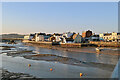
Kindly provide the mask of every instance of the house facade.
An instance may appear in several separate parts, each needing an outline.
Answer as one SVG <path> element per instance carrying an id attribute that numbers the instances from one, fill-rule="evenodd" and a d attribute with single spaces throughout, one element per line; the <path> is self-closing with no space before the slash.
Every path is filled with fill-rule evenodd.
<path id="1" fill-rule="evenodd" d="M 65 32 L 67 33 L 63 33 L 62 37 L 69 38 L 70 38 L 76 33 L 74 32 Z"/>
<path id="2" fill-rule="evenodd" d="M 43 33 L 35 33 L 35 40 L 36 42 L 40 41 L 44 41 L 44 36 L 47 34 Z"/>
<path id="3" fill-rule="evenodd" d="M 29 40 L 31 40 L 35 39 L 35 34 L 30 34 L 30 36 Z"/>
<path id="4" fill-rule="evenodd" d="M 120 33 L 117 33 L 117 42 L 120 42 Z"/>
<path id="5" fill-rule="evenodd" d="M 50 37 L 53 35 L 50 34 L 46 34 L 44 37 L 44 41 L 50 41 Z"/>
<path id="6" fill-rule="evenodd" d="M 82 36 L 78 34 L 74 36 L 75 38 L 74 38 L 74 41 L 73 41 L 74 43 L 82 43 Z M 76 37 L 75 36 L 76 36 Z"/>
<path id="7" fill-rule="evenodd" d="M 104 41 L 115 42 L 119 42 L 120 40 L 119 35 L 120 37 L 120 33 L 113 32 L 111 33 L 107 33 L 99 34 L 100 38 L 104 39 Z"/>
<path id="8" fill-rule="evenodd" d="M 92 36 L 92 31 L 88 30 L 89 31 L 83 31 L 82 34 L 83 39 L 84 38 Z"/>
<path id="9" fill-rule="evenodd" d="M 30 35 L 25 35 L 24 38 L 25 40 L 29 40 L 30 39 Z"/>
<path id="10" fill-rule="evenodd" d="M 62 34 L 55 33 L 49 38 L 51 42 L 61 42 Z"/>
<path id="11" fill-rule="evenodd" d="M 99 37 L 100 36 L 95 34 L 90 37 L 90 41 L 100 41 Z"/>

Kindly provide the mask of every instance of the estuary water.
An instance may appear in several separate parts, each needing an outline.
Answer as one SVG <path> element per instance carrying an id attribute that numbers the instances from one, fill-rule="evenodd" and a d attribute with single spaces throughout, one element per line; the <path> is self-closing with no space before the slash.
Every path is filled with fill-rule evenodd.
<path id="1" fill-rule="evenodd" d="M 26 73 L 34 76 L 38 78 L 106 78 L 110 78 L 114 69 L 114 68 L 118 61 L 118 57 L 117 55 L 99 54 L 92 53 L 76 52 L 72 52 L 56 50 L 51 49 L 41 48 L 30 46 L 26 46 L 22 43 L 14 44 L 10 44 L 0 43 L 0 45 L 5 46 L 15 46 L 15 48 L 13 48 L 10 50 L 1 50 L 0 48 L 0 67 L 3 67 L 1 68 L 6 69 L 11 72 L 20 73 Z M 64 57 L 67 57 L 75 59 L 81 61 L 89 63 L 87 66 L 82 66 L 67 64 L 60 63 L 58 60 L 58 62 L 54 61 L 38 60 L 27 59 L 23 57 L 19 56 L 14 57 L 5 55 L 7 52 L 14 51 L 19 50 L 17 49 L 21 49 L 32 50 L 32 51 L 37 53 L 38 54 L 52 54 Z M 80 73 L 83 73 L 83 75 L 84 76 L 80 77 Z M 28 68 L 28 64 L 31 64 L 30 68 L 29 66 Z M 52 71 L 50 71 L 50 68 L 52 68 Z M 112 49 L 115 50 L 117 49 Z"/>

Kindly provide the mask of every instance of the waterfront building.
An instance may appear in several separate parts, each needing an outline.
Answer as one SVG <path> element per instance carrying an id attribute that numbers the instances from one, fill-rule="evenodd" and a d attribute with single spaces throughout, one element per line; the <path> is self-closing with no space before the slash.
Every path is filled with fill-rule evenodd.
<path id="1" fill-rule="evenodd" d="M 90 37 L 90 41 L 100 41 L 99 36 L 98 34 L 95 34 Z"/>
<path id="2" fill-rule="evenodd" d="M 44 41 L 50 41 L 50 37 L 53 35 L 50 34 L 46 34 L 44 37 Z"/>
<path id="3" fill-rule="evenodd" d="M 25 35 L 24 38 L 26 40 L 31 40 L 35 39 L 35 34 L 28 34 L 30 35 Z"/>
<path id="4" fill-rule="evenodd" d="M 91 35 L 92 37 L 92 31 L 88 30 L 89 31 L 83 31 L 82 34 L 83 41 L 84 43 L 88 43 L 90 40 Z"/>
<path id="5" fill-rule="evenodd" d="M 105 35 L 102 33 L 100 33 L 99 36 L 100 41 L 104 41 L 103 36 Z"/>
<path id="6" fill-rule="evenodd" d="M 63 33 L 62 37 L 61 40 L 62 38 L 62 43 L 74 43 L 74 39 L 76 38 L 77 34 L 74 32 L 65 32 L 67 33 Z"/>
<path id="7" fill-rule="evenodd" d="M 60 42 L 61 40 L 62 34 L 56 33 L 55 33 L 49 38 L 51 42 Z"/>
<path id="8" fill-rule="evenodd" d="M 51 34 L 41 33 L 35 33 L 35 40 L 36 42 L 41 41 L 51 41 L 49 39 L 51 36 Z"/>
<path id="9" fill-rule="evenodd" d="M 69 43 L 75 43 L 73 41 L 75 40 L 71 38 L 65 38 L 66 41 L 64 42 Z"/>
<path id="10" fill-rule="evenodd" d="M 38 42 L 39 40 L 39 38 L 38 33 L 35 33 L 35 41 Z"/>
<path id="11" fill-rule="evenodd" d="M 104 41 L 113 42 L 119 42 L 120 40 L 119 35 L 120 37 L 120 33 L 113 32 L 111 33 L 107 33 L 99 34 L 100 38 L 104 39 Z"/>
<path id="12" fill-rule="evenodd" d="M 120 42 L 120 33 L 117 33 L 117 42 Z"/>
<path id="13" fill-rule="evenodd" d="M 89 31 L 83 31 L 82 33 L 82 37 L 84 38 L 88 37 L 87 38 L 91 36 L 92 35 L 92 31 L 88 30 Z"/>
<path id="14" fill-rule="evenodd" d="M 51 36 L 49 39 L 50 42 L 54 42 L 55 41 L 55 37 Z"/>
<path id="15" fill-rule="evenodd" d="M 74 32 L 65 32 L 67 33 L 63 33 L 62 37 L 68 38 L 72 38 L 74 34 L 77 34 Z"/>
<path id="16" fill-rule="evenodd" d="M 61 37 L 61 43 L 66 43 L 66 38 L 65 37 Z"/>
<path id="17" fill-rule="evenodd" d="M 36 42 L 40 41 L 44 41 L 44 36 L 47 34 L 43 33 L 35 33 L 35 40 Z"/>
<path id="18" fill-rule="evenodd" d="M 74 41 L 73 41 L 74 43 L 82 43 L 82 36 L 81 35 L 79 35 L 79 33 L 78 34 L 75 34 L 75 36 L 73 37 Z M 76 37 L 75 37 L 76 36 Z"/>
<path id="19" fill-rule="evenodd" d="M 25 40 L 29 40 L 30 39 L 30 35 L 25 35 L 24 38 Z"/>
<path id="20" fill-rule="evenodd" d="M 74 40 L 76 38 L 78 34 L 74 34 L 72 37 Z"/>
<path id="21" fill-rule="evenodd" d="M 29 40 L 33 40 L 34 39 L 35 41 L 35 34 L 30 34 Z"/>

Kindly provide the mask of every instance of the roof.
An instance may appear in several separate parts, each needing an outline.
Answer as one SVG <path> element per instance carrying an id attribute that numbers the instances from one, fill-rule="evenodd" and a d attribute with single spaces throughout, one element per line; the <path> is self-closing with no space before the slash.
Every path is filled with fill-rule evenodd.
<path id="1" fill-rule="evenodd" d="M 76 38 L 78 34 L 73 34 L 73 39 L 75 39 Z"/>
<path id="2" fill-rule="evenodd" d="M 30 36 L 35 36 L 35 34 L 30 34 Z"/>
<path id="3" fill-rule="evenodd" d="M 51 36 L 51 34 L 46 34 L 46 36 Z"/>
<path id="4" fill-rule="evenodd" d="M 38 33 L 38 35 L 47 35 L 44 33 Z"/>
<path id="5" fill-rule="evenodd" d="M 56 36 L 61 36 L 63 34 L 56 33 L 52 34 Z"/>
<path id="6" fill-rule="evenodd" d="M 113 34 L 112 33 L 104 33 L 104 36 L 108 36 Z"/>

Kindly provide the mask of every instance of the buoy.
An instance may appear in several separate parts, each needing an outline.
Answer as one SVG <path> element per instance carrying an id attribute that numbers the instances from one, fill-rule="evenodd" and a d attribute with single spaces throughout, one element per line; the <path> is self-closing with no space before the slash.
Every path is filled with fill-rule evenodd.
<path id="1" fill-rule="evenodd" d="M 32 66 L 30 65 L 32 64 L 28 64 L 28 67 Z"/>
<path id="2" fill-rule="evenodd" d="M 50 68 L 50 71 L 52 71 L 52 68 Z"/>
<path id="3" fill-rule="evenodd" d="M 83 74 L 84 73 L 80 73 L 80 78 Z"/>

